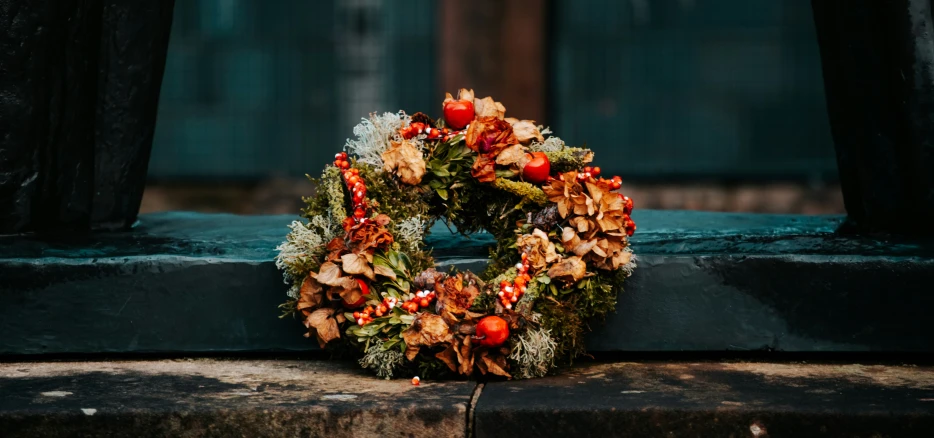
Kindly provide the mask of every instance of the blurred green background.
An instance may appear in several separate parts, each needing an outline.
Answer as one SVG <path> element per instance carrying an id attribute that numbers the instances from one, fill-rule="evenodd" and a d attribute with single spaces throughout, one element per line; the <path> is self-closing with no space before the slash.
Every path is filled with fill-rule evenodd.
<path id="1" fill-rule="evenodd" d="M 634 190 L 646 190 L 643 207 L 773 211 L 723 199 L 730 190 L 782 186 L 785 198 L 815 199 L 813 211 L 843 211 L 835 185 L 836 170 L 825 106 L 818 51 L 809 0 L 541 0 L 548 11 L 544 27 L 546 124 L 570 144 L 591 146 L 605 172 L 620 174 Z M 225 206 L 229 202 L 265 203 L 256 191 L 293 197 L 312 189 L 299 179 L 306 173 L 316 174 L 340 149 L 356 123 L 372 111 L 423 111 L 437 116 L 443 94 L 439 56 L 443 1 L 426 0 L 190 0 L 177 2 L 149 174 L 152 185 L 144 202 L 143 211 L 177 208 L 263 212 L 292 209 L 294 202 L 270 201 L 268 208 Z M 659 187 L 678 194 L 700 188 L 720 195 L 681 196 L 651 191 Z M 479 22 L 469 25 L 478 32 L 494 32 Z M 777 207 L 777 211 L 800 211 L 800 206 Z M 180 206 L 171 200 L 195 199 Z"/>

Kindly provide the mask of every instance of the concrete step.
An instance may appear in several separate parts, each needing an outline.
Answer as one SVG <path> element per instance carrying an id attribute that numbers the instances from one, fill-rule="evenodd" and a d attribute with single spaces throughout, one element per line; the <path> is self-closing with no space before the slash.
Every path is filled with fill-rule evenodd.
<path id="1" fill-rule="evenodd" d="M 640 265 L 621 291 L 617 311 L 603 323 L 592 324 L 596 331 L 588 339 L 590 351 L 737 351 L 760 350 L 798 352 L 931 352 L 934 348 L 934 325 L 926 323 L 934 303 L 934 243 L 883 238 L 849 238 L 834 234 L 842 216 L 800 216 L 637 210 L 634 216 L 640 227 L 632 241 Z M 164 352 L 199 355 L 208 352 L 296 351 L 317 349 L 315 343 L 301 336 L 304 330 L 297 321 L 277 319 L 277 305 L 284 301 L 286 289 L 272 259 L 293 217 L 179 213 L 143 214 L 135 231 L 61 239 L 8 236 L 0 238 L 0 355 Z M 439 224 L 429 241 L 439 262 L 476 270 L 484 267 L 491 236 L 457 237 Z"/>
<path id="2" fill-rule="evenodd" d="M 424 381 L 416 387 L 407 380 L 383 381 L 362 372 L 352 362 L 276 360 L 191 359 L 174 360 L 87 362 L 21 362 L 0 364 L 0 437 L 233 437 L 325 436 L 329 438 L 374 436 L 445 437 L 592 436 L 697 437 L 927 437 L 934 428 L 934 366 L 725 362 L 670 362 L 588 363 L 544 379 L 520 381 Z"/>

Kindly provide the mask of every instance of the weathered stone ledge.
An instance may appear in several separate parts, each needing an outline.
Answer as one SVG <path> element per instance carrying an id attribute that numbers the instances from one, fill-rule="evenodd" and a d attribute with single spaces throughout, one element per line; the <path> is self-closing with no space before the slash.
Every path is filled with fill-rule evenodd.
<path id="1" fill-rule="evenodd" d="M 843 219 L 838 216 L 792 216 L 637 210 L 634 217 L 640 227 L 632 242 L 640 265 L 621 293 L 616 312 L 588 338 L 591 351 L 745 351 L 756 350 L 802 352 L 929 352 L 934 350 L 934 325 L 927 324 L 929 309 L 934 308 L 934 246 L 928 242 L 843 237 L 833 233 Z M 0 236 L 0 355 L 158 352 L 178 354 L 201 354 L 209 352 L 298 351 L 318 348 L 302 336 L 303 329 L 297 321 L 277 319 L 277 305 L 284 300 L 286 288 L 272 261 L 292 216 L 240 216 L 217 214 L 165 213 L 143 215 L 135 231 L 53 240 L 24 236 Z M 438 261 L 476 270 L 483 267 L 491 236 L 456 237 L 439 224 L 430 238 Z"/>
<path id="2" fill-rule="evenodd" d="M 0 429 L 5 437 L 134 437 L 192 436 L 207 437 L 250 436 L 256 437 L 315 436 L 334 438 L 357 436 L 459 437 L 574 436 L 723 436 L 748 437 L 925 436 L 934 428 L 934 368 L 925 366 L 793 364 L 772 363 L 660 362 L 600 363 L 583 365 L 547 378 L 512 382 L 424 381 L 417 388 L 405 380 L 382 381 L 361 371 L 352 362 L 194 359 L 173 361 L 2 363 L 0 369 Z"/>

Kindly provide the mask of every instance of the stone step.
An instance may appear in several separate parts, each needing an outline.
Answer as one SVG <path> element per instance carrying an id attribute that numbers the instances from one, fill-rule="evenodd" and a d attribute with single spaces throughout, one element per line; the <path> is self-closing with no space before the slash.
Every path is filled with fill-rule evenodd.
<path id="1" fill-rule="evenodd" d="M 925 352 L 934 351 L 934 325 L 926 322 L 934 305 L 934 245 L 928 242 L 843 237 L 833 233 L 843 219 L 839 216 L 800 216 L 637 210 L 634 217 L 640 227 L 632 241 L 640 264 L 619 295 L 617 310 L 604 324 L 596 322 L 587 343 L 592 351 L 656 351 Z M 300 336 L 304 330 L 296 320 L 278 320 L 276 306 L 285 300 L 286 288 L 272 261 L 277 247 L 294 217 L 177 213 L 144 214 L 134 232 L 40 240 L 29 236 L 0 236 L 0 355 L 160 352 L 195 355 L 214 352 L 296 351 L 317 349 L 315 343 Z M 484 266 L 491 236 L 482 234 L 463 239 L 438 224 L 429 241 L 440 263 L 478 270 Z"/>
<path id="2" fill-rule="evenodd" d="M 387 381 L 365 374 L 351 362 L 308 360 L 188 360 L 83 362 L 17 362 L 0 364 L 0 434 L 6 438 L 103 436 L 139 438 L 173 436 L 226 437 L 324 436 L 328 437 L 393 436 L 428 437 L 607 436 L 669 437 L 674 436 L 793 437 L 927 437 L 934 428 L 934 366 L 728 362 L 642 362 L 586 363 L 548 378 L 520 381 L 425 381 L 415 387 L 406 379 Z"/>

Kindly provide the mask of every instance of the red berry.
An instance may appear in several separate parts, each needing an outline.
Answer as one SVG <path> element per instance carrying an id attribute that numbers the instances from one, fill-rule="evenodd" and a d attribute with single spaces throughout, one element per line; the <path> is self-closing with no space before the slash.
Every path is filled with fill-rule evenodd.
<path id="1" fill-rule="evenodd" d="M 457 130 L 462 129 L 468 125 L 473 119 L 475 114 L 473 102 L 466 100 L 452 100 L 444 103 L 443 110 L 445 122 L 450 127 Z"/>
<path id="2" fill-rule="evenodd" d="M 550 163 L 546 155 L 540 152 L 526 155 L 529 160 L 522 170 L 523 178 L 528 182 L 535 184 L 539 184 L 543 183 L 548 179 L 550 171 Z"/>
<path id="3" fill-rule="evenodd" d="M 430 303 L 428 299 L 426 298 L 422 298 L 419 303 L 420 306 L 424 308 L 428 308 Z"/>
<path id="4" fill-rule="evenodd" d="M 631 214 L 632 211 L 634 207 L 632 199 L 627 196 L 623 196 L 624 206 L 624 213 L 627 215 Z"/>
<path id="5" fill-rule="evenodd" d="M 364 209 L 360 208 L 356 208 L 354 212 L 354 217 L 361 219 L 365 217 L 366 215 L 366 213 Z"/>
<path id="6" fill-rule="evenodd" d="M 509 338 L 509 332 L 508 323 L 502 318 L 498 316 L 487 316 L 479 321 L 476 328 L 476 339 L 480 345 L 491 347 L 495 347 L 503 344 Z"/>

